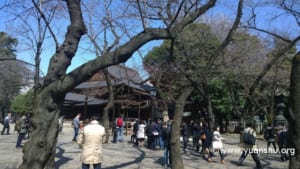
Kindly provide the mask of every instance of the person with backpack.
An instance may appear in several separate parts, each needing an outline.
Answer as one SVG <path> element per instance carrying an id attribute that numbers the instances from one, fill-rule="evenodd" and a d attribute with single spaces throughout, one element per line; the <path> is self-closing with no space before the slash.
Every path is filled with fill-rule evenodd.
<path id="1" fill-rule="evenodd" d="M 27 132 L 26 125 L 26 120 L 25 122 L 26 118 L 26 117 L 24 114 L 18 121 L 19 128 L 17 141 L 16 144 L 16 148 L 20 148 L 22 147 L 21 145 L 22 141 L 24 138 Z"/>
<path id="2" fill-rule="evenodd" d="M 258 149 L 256 143 L 256 131 L 252 128 L 252 124 L 248 123 L 247 123 L 245 128 L 242 134 L 243 134 L 243 145 L 244 149 L 239 159 L 238 164 L 238 165 L 242 165 L 243 162 L 249 153 L 250 153 L 252 157 L 256 164 L 256 168 L 258 169 L 262 169 L 260 160 L 258 156 L 258 151 L 255 151 Z M 250 139 L 253 138 L 255 139 Z"/>
<path id="3" fill-rule="evenodd" d="M 117 136 L 117 140 L 120 142 L 124 141 L 123 140 L 123 134 L 125 123 L 123 117 L 123 115 L 120 115 L 116 120 L 115 124 L 116 123 Z"/>
<path id="4" fill-rule="evenodd" d="M 276 146 L 275 141 L 276 133 L 274 127 L 273 128 L 272 124 L 268 124 L 268 126 L 265 130 L 264 133 L 264 137 L 267 141 L 267 152 L 269 152 L 269 148 L 271 144 L 272 144 L 275 151 L 276 153 Z"/>
<path id="5" fill-rule="evenodd" d="M 6 117 L 4 119 L 3 124 L 3 128 L 1 134 L 2 136 L 4 133 L 6 129 L 6 134 L 9 135 L 10 133 L 9 134 L 10 130 L 10 123 L 11 113 L 8 113 Z"/>

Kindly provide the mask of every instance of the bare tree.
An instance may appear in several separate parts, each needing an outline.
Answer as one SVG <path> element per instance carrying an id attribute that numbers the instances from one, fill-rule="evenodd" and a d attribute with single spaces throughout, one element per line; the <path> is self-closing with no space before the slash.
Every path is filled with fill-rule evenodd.
<path id="1" fill-rule="evenodd" d="M 93 60 L 88 62 L 69 73 L 65 73 L 70 65 L 72 60 L 76 54 L 81 37 L 87 32 L 87 28 L 84 23 L 80 4 L 80 0 L 67 0 L 67 8 L 69 13 L 69 17 L 70 24 L 66 33 L 62 44 L 57 46 L 55 52 L 50 61 L 47 74 L 44 78 L 44 82 L 36 90 L 34 101 L 32 117 L 32 125 L 33 129 L 31 138 L 24 147 L 24 155 L 23 162 L 19 168 L 24 168 L 39 169 L 49 165 L 55 153 L 55 148 L 58 132 L 58 118 L 65 94 L 80 83 L 90 78 L 94 73 L 111 65 L 124 62 L 131 57 L 134 52 L 143 45 L 150 41 L 158 39 L 167 39 L 172 38 L 186 26 L 194 21 L 202 14 L 215 5 L 215 0 L 211 0 L 204 4 L 193 3 L 189 3 L 189 10 L 185 10 L 181 7 L 186 1 L 178 2 L 169 1 L 167 2 L 162 1 L 160 7 L 153 3 L 144 2 L 142 5 L 152 8 L 151 12 L 158 11 L 158 18 L 162 19 L 166 25 L 162 28 L 152 28 L 145 24 L 144 29 L 138 31 L 125 42 L 120 45 L 109 52 L 103 53 L 101 57 L 98 57 Z M 178 14 L 183 12 L 184 14 L 180 19 Z M 175 15 L 171 16 L 172 11 Z M 34 156 L 31 154 L 39 154 Z"/>

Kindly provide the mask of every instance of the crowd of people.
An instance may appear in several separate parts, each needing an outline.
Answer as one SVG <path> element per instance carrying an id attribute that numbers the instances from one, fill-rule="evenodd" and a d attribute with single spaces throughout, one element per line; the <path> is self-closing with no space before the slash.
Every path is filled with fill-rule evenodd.
<path id="1" fill-rule="evenodd" d="M 190 138 L 192 139 L 192 147 L 194 151 L 202 154 L 203 158 L 208 162 L 212 162 L 212 158 L 214 157 L 214 153 L 218 153 L 220 157 L 220 164 L 226 164 L 225 157 L 223 143 L 223 138 L 220 132 L 220 128 L 218 125 L 211 131 L 209 124 L 202 118 L 198 121 L 191 120 L 189 123 L 183 122 L 182 124 L 180 133 L 182 138 L 182 148 L 183 153 L 186 153 L 188 147 Z M 172 163 L 172 159 L 170 157 L 170 145 L 172 121 L 167 117 L 166 119 L 144 120 L 136 120 L 132 126 L 131 142 L 135 144 L 138 148 L 142 148 L 146 147 L 152 150 L 163 150 L 164 162 L 164 166 L 167 168 Z M 77 141 L 80 145 L 92 144 L 93 141 L 87 141 L 95 137 L 98 139 L 97 144 L 94 145 L 97 150 L 101 151 L 100 156 L 95 159 L 98 159 L 93 161 L 85 160 L 92 157 L 86 157 L 89 153 L 83 147 L 82 156 L 82 168 L 84 169 L 91 164 L 96 168 L 101 167 L 102 151 L 102 144 L 105 131 L 99 123 L 99 122 L 94 119 L 86 127 L 82 127 L 79 119 L 80 117 L 80 113 L 73 119 L 74 135 L 73 141 Z M 256 168 L 262 168 L 261 162 L 257 151 L 253 151 L 257 149 L 256 134 L 255 127 L 248 123 L 242 134 L 243 150 L 238 160 L 238 165 L 242 165 L 248 154 L 250 154 L 256 164 Z M 271 144 L 275 150 L 277 149 L 276 144 L 278 144 L 279 150 L 287 148 L 287 132 L 286 128 L 282 126 L 276 129 L 269 124 L 264 133 L 264 136 L 267 142 L 266 146 L 268 151 Z M 123 134 L 125 126 L 125 118 L 121 115 L 115 119 L 113 126 L 113 143 L 122 142 L 123 140 Z M 280 153 L 282 161 L 288 160 L 290 154 L 284 153 Z M 102 129 L 95 132 L 89 132 L 94 125 Z M 77 138 L 78 134 L 80 135 L 78 141 Z M 94 136 L 88 136 L 92 133 Z M 91 145 L 87 146 L 91 149 Z M 246 137 L 249 140 L 245 140 Z"/>
<path id="2" fill-rule="evenodd" d="M 188 144 L 189 138 L 192 138 L 192 146 L 194 149 L 194 151 L 203 154 L 203 159 L 207 160 L 207 162 L 212 162 L 212 158 L 214 154 L 214 152 L 219 152 L 220 156 L 220 160 L 222 164 L 226 163 L 224 159 L 225 157 L 223 149 L 223 138 L 220 133 L 220 128 L 217 126 L 211 131 L 208 124 L 204 119 L 201 119 L 198 121 L 191 120 L 189 124 L 187 124 L 184 122 L 182 123 L 181 132 L 183 152 L 186 153 L 187 146 Z"/>
<path id="3" fill-rule="evenodd" d="M 223 143 L 223 138 L 220 132 L 220 127 L 218 126 L 211 130 L 208 123 L 203 119 L 197 121 L 192 120 L 188 123 L 182 122 L 180 134 L 182 139 L 182 152 L 186 154 L 190 139 L 192 140 L 191 147 L 195 152 L 200 153 L 207 162 L 211 163 L 215 153 L 219 154 L 221 164 L 226 164 Z M 172 122 L 174 122 L 167 117 L 163 119 L 147 120 L 136 120 L 132 126 L 132 131 L 131 142 L 135 144 L 138 148 L 142 148 L 146 147 L 154 151 L 159 150 L 163 150 L 164 164 L 166 168 L 172 163 L 172 159 L 170 157 L 170 145 Z M 80 113 L 72 120 L 72 125 L 74 129 L 74 135 L 72 141 L 78 143 L 82 149 L 82 155 L 81 160 L 83 169 L 89 168 L 89 165 L 93 165 L 95 168 L 100 169 L 103 157 L 102 148 L 102 143 L 105 141 L 104 136 L 106 135 L 104 127 L 99 123 L 99 119 L 96 117 L 92 117 L 89 124 L 83 126 Z M 287 128 L 284 126 L 273 127 L 270 123 L 264 131 L 264 137 L 267 143 L 266 146 L 268 152 L 271 145 L 273 146 L 274 151 L 279 150 L 280 156 L 282 161 L 288 160 L 290 156 L 289 153 L 281 150 L 288 148 L 288 140 Z M 257 151 L 252 151 L 258 149 L 256 141 L 256 132 L 254 127 L 249 123 L 243 131 L 242 136 L 243 150 L 239 159 L 238 160 L 238 165 L 242 165 L 248 154 L 250 154 L 256 164 L 256 168 L 261 168 L 261 162 Z M 30 117 L 28 114 L 24 114 L 15 122 L 15 130 L 18 134 L 16 144 L 16 148 L 22 147 L 22 140 L 30 137 Z M 122 142 L 123 140 L 123 134 L 126 123 L 124 117 L 121 115 L 115 119 L 113 126 L 113 143 Z M 1 134 L 10 134 L 10 129 L 11 113 L 8 113 L 3 120 L 3 126 Z M 59 129 L 61 132 L 62 128 L 63 118 L 59 120 Z"/>

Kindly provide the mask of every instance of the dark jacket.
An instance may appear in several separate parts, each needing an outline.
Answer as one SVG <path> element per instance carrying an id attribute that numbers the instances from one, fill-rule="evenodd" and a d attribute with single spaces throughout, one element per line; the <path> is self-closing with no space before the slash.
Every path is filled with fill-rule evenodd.
<path id="1" fill-rule="evenodd" d="M 161 134 L 161 136 L 165 146 L 168 148 L 170 148 L 170 144 L 171 132 L 171 126 L 169 123 L 166 128 L 164 127 L 162 127 Z"/>
<path id="2" fill-rule="evenodd" d="M 278 145 L 283 148 L 287 148 L 288 142 L 288 134 L 287 130 L 283 130 L 281 131 L 280 132 L 278 138 Z"/>
<path id="3" fill-rule="evenodd" d="M 196 138 L 200 138 L 201 132 L 202 132 L 202 128 L 199 123 L 194 123 L 193 128 L 193 137 Z"/>
<path id="4" fill-rule="evenodd" d="M 206 139 L 204 140 L 203 147 L 206 148 L 210 148 L 212 145 L 212 134 L 209 129 L 208 127 L 204 127 L 202 130 L 205 135 L 206 135 Z"/>
<path id="5" fill-rule="evenodd" d="M 275 133 L 276 135 L 275 130 L 272 126 L 268 126 L 270 127 L 267 127 L 264 133 L 264 138 L 269 142 L 274 142 L 275 140 Z"/>
<path id="6" fill-rule="evenodd" d="M 189 136 L 189 129 L 190 131 L 188 124 L 187 126 L 186 124 L 182 126 L 181 131 L 181 135 L 184 136 Z"/>

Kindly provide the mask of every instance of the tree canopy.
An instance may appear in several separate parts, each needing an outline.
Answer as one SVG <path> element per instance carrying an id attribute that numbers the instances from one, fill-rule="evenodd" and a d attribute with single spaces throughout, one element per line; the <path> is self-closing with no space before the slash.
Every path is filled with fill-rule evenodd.
<path id="1" fill-rule="evenodd" d="M 28 91 L 26 94 L 21 94 L 15 97 L 11 105 L 10 110 L 17 113 L 28 113 L 32 112 L 32 106 L 33 102 L 32 104 L 33 96 L 33 90 Z"/>
<path id="2" fill-rule="evenodd" d="M 16 59 L 16 53 L 15 55 L 17 45 L 18 43 L 17 39 L 10 36 L 4 32 L 0 32 L 0 87 L 0 104 L 1 108 L 5 108 L 7 112 L 9 110 L 10 104 L 14 97 L 19 94 L 21 88 L 24 86 L 28 85 L 28 81 L 31 72 L 25 64 L 21 62 L 17 62 Z"/>

